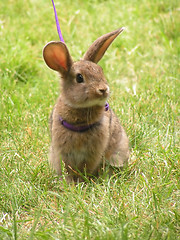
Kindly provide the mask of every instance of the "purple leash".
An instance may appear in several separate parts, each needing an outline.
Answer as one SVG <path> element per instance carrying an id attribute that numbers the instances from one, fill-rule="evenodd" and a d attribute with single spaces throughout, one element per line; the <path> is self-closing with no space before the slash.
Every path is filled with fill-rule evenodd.
<path id="1" fill-rule="evenodd" d="M 60 25 L 59 23 L 57 14 L 55 6 L 54 1 L 52 0 L 52 2 L 54 10 L 55 17 L 57 29 L 58 34 L 61 42 L 64 42 L 64 40 L 61 32 Z"/>

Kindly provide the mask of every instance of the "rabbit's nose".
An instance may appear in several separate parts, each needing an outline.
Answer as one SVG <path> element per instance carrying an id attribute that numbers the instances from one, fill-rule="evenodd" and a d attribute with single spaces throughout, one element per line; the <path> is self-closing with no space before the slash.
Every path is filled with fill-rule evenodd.
<path id="1" fill-rule="evenodd" d="M 106 87 L 102 87 L 98 89 L 98 93 L 101 95 L 107 95 L 109 92 L 109 88 L 107 85 Z"/>

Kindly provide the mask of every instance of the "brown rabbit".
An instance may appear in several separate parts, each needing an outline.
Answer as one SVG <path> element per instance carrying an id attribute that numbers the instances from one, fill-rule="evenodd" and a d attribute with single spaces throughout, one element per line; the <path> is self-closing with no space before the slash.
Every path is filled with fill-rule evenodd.
<path id="1" fill-rule="evenodd" d="M 106 101 L 109 95 L 109 89 L 108 84 L 104 76 L 102 68 L 97 64 L 103 56 L 105 52 L 114 39 L 123 31 L 123 27 L 119 29 L 104 35 L 99 38 L 93 43 L 85 54 L 81 61 L 73 62 L 67 47 L 63 42 L 50 42 L 44 47 L 43 54 L 46 64 L 52 69 L 59 72 L 61 76 L 61 93 L 54 107 L 51 117 L 51 136 L 52 140 L 50 149 L 49 160 L 54 170 L 60 175 L 62 174 L 61 166 L 63 161 L 68 174 L 67 180 L 70 181 L 81 179 L 79 172 L 97 176 L 98 168 L 102 165 L 104 161 L 115 167 L 122 167 L 127 165 L 129 154 L 129 144 L 127 136 L 117 117 L 109 107 Z"/>

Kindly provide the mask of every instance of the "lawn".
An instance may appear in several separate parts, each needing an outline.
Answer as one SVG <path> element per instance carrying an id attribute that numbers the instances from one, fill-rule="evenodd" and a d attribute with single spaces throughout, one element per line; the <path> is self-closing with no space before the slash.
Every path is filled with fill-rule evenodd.
<path id="1" fill-rule="evenodd" d="M 180 70 L 179 66 L 180 42 L 180 6 L 176 0 L 103 0 L 65 0 L 55 0 L 64 39 L 74 59 L 79 60 L 88 47 L 95 39 L 103 34 L 123 26 L 127 29 L 114 41 L 99 64 L 103 68 L 111 89 L 110 106 L 115 111 L 128 134 L 131 147 L 131 155 L 128 168 L 123 171 L 114 171 L 114 175 L 110 178 L 105 171 L 99 179 L 75 185 L 61 181 L 51 170 L 48 163 L 48 151 L 50 140 L 48 124 L 50 113 L 59 93 L 59 79 L 58 75 L 46 67 L 42 57 L 42 50 L 45 44 L 52 40 L 58 40 L 52 5 L 50 0 L 12 0 L 4 1 L 0 0 L 0 7 L 0 156 L 0 239 L 13 239 L 18 240 L 35 239 L 40 240 L 75 239 L 112 240 L 117 239 L 128 240 L 159 240 L 163 239 L 174 240 L 180 239 L 180 226 L 179 161 L 180 157 L 179 150 L 180 143 L 179 126 Z"/>

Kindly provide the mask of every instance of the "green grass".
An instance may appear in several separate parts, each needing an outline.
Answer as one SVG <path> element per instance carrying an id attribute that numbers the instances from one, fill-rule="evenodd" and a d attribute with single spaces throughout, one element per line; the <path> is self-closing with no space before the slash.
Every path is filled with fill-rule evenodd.
<path id="1" fill-rule="evenodd" d="M 48 120 L 50 112 L 59 93 L 58 78 L 57 74 L 47 68 L 42 58 L 42 47 L 51 40 L 58 40 L 51 1 L 45 0 L 10 0 L 0 2 L 0 132 L 0 239 L 85 239 L 104 240 L 118 239 L 157 240 L 164 239 L 173 240 L 180 239 L 179 184 L 179 118 L 180 76 L 179 67 L 180 41 L 179 32 L 180 26 L 179 15 L 180 7 L 177 0 L 133 0 L 127 1 L 113 0 L 109 1 L 97 0 L 86 1 L 80 0 L 55 1 L 64 38 L 74 59 L 79 59 L 91 43 L 99 36 L 122 26 L 126 26 L 126 31 L 113 43 L 100 63 L 107 77 L 111 90 L 110 104 L 119 117 L 128 134 L 131 145 L 131 156 L 128 169 L 123 172 L 117 172 L 111 179 L 105 174 L 98 180 L 94 182 L 82 183 L 76 186 L 60 182 L 59 178 L 53 174 L 48 164 L 48 154 L 49 140 Z"/>

